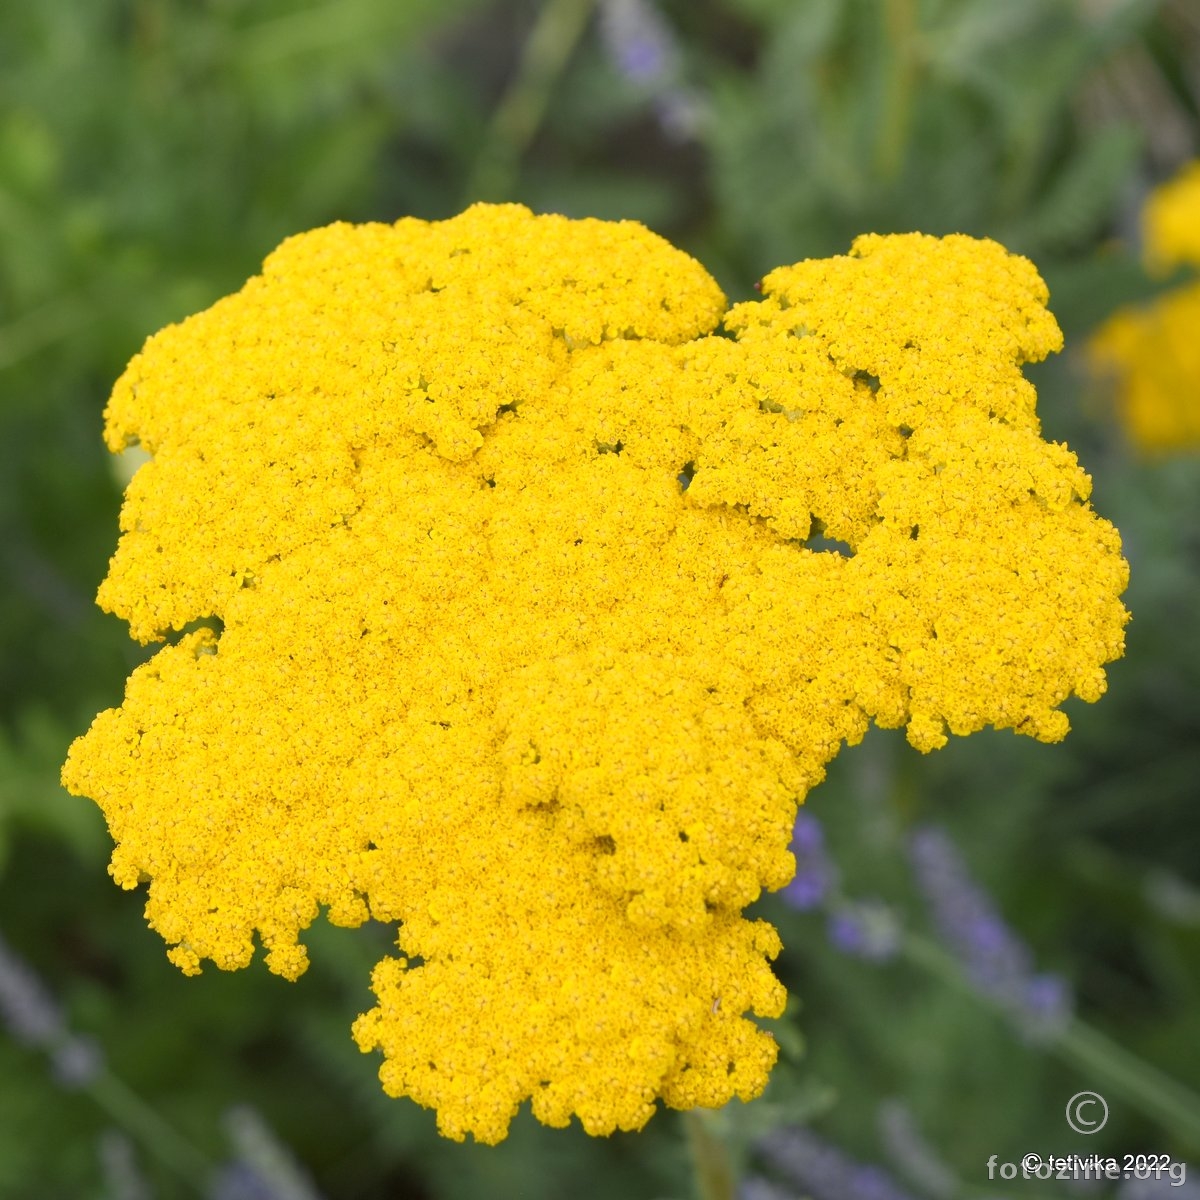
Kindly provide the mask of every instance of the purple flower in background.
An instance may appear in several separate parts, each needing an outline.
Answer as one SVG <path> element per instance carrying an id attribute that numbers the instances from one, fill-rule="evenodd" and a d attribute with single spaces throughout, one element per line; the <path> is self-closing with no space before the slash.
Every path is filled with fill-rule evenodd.
<path id="1" fill-rule="evenodd" d="M 832 945 L 844 953 L 875 962 L 887 961 L 896 954 L 900 946 L 900 927 L 891 909 L 880 900 L 860 900 L 839 905 L 830 914 L 828 924 L 828 937 Z"/>
<path id="2" fill-rule="evenodd" d="M 651 0 L 601 0 L 599 8 L 599 25 L 601 37 L 611 59 L 619 72 L 635 84 L 649 88 L 668 82 L 674 82 L 679 72 L 679 46 L 674 34 Z"/>
<path id="3" fill-rule="evenodd" d="M 806 1128 L 776 1130 L 758 1144 L 759 1153 L 773 1169 L 786 1176 L 813 1200 L 913 1200 L 882 1168 L 857 1162 Z"/>
<path id="4" fill-rule="evenodd" d="M 139 1168 L 134 1147 L 128 1136 L 116 1129 L 108 1129 L 100 1136 L 98 1148 L 105 1196 L 112 1200 L 151 1200 L 152 1195 L 149 1186 Z"/>
<path id="5" fill-rule="evenodd" d="M 1062 976 L 1050 972 L 1034 976 L 1026 981 L 1022 1010 L 1036 1023 L 1060 1027 L 1068 1020 L 1073 1009 L 1073 998 L 1069 984 Z"/>
<path id="6" fill-rule="evenodd" d="M 839 873 L 827 851 L 822 826 L 815 816 L 802 810 L 796 819 L 790 848 L 796 859 L 797 867 L 795 877 L 780 893 L 784 902 L 798 911 L 825 910 L 828 914 L 827 932 L 830 943 L 842 953 L 876 962 L 886 961 L 896 953 L 900 944 L 900 926 L 890 908 L 880 900 L 847 900 L 838 895 Z"/>
<path id="7" fill-rule="evenodd" d="M 61 1010 L 34 971 L 9 948 L 0 934 L 0 1022 L 15 1041 L 28 1046 L 47 1048 L 57 1043 L 66 1031 Z"/>
<path id="8" fill-rule="evenodd" d="M 249 1106 L 239 1106 L 229 1111 L 224 1119 L 227 1131 L 238 1157 L 218 1172 L 209 1189 L 209 1200 L 322 1200 L 320 1195 L 302 1166 L 288 1147 L 282 1143 L 259 1114 Z"/>
<path id="9" fill-rule="evenodd" d="M 892 1099 L 880 1104 L 877 1114 L 877 1121 L 881 1141 L 890 1158 L 905 1178 L 934 1200 L 950 1200 L 960 1192 L 961 1186 L 955 1174 L 923 1137 L 910 1108 L 900 1100 Z"/>
<path id="10" fill-rule="evenodd" d="M 678 142 L 696 138 L 706 117 L 707 108 L 702 96 L 682 83 L 681 53 L 678 39 L 652 0 L 599 0 L 599 32 L 608 56 L 619 73 L 632 84 L 653 98 L 653 107 L 659 123 L 666 134 Z"/>
<path id="11" fill-rule="evenodd" d="M 684 142 L 697 138 L 701 131 L 708 116 L 708 108 L 703 95 L 692 89 L 677 87 L 664 92 L 655 98 L 654 107 L 660 127 L 673 141 Z"/>
<path id="12" fill-rule="evenodd" d="M 51 1059 L 51 1065 L 54 1078 L 64 1089 L 75 1090 L 87 1087 L 103 1072 L 105 1065 L 104 1054 L 98 1042 L 93 1037 L 70 1034 L 53 1049 Z"/>
<path id="13" fill-rule="evenodd" d="M 752 1175 L 740 1184 L 737 1195 L 739 1200 L 796 1200 L 795 1193 L 777 1184 L 763 1178 Z"/>
<path id="14" fill-rule="evenodd" d="M 253 1168 L 242 1162 L 235 1162 L 221 1167 L 211 1181 L 207 1190 L 208 1200 L 277 1200 L 277 1195 Z"/>
<path id="15" fill-rule="evenodd" d="M 31 967 L 14 952 L 0 935 L 0 1024 L 16 1042 L 50 1053 L 54 1077 L 61 1086 L 70 1090 L 87 1087 L 104 1068 L 104 1058 L 99 1044 L 92 1038 L 73 1034 L 67 1027 L 61 1009 L 45 985 Z"/>
<path id="16" fill-rule="evenodd" d="M 823 830 L 818 820 L 809 813 L 801 811 L 796 819 L 790 848 L 796 859 L 797 866 L 794 878 L 783 890 L 782 897 L 789 906 L 801 911 L 808 911 L 821 907 L 838 882 L 837 871 L 826 851 Z"/>
<path id="17" fill-rule="evenodd" d="M 1072 1014 L 1072 998 L 1068 984 L 1060 976 L 1035 973 L 1031 951 L 1006 924 L 987 894 L 974 882 L 959 851 L 944 831 L 928 826 L 914 833 L 908 845 L 917 883 L 928 904 L 941 937 L 958 958 L 969 980 L 979 991 L 1000 1003 L 1034 1039 L 1054 1036 L 1067 1026 Z"/>

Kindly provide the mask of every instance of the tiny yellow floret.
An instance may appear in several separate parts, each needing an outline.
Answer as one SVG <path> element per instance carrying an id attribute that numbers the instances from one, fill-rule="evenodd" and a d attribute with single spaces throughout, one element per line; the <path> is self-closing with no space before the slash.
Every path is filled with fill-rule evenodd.
<path id="1" fill-rule="evenodd" d="M 498 1142 L 524 1100 L 550 1126 L 578 1118 L 591 1134 L 641 1128 L 657 1106 L 715 1106 L 762 1091 L 777 1050 L 749 1015 L 779 1016 L 786 997 L 769 964 L 781 947 L 775 929 L 741 910 L 795 871 L 788 845 L 796 808 L 843 743 L 857 744 L 871 722 L 899 728 L 923 751 L 991 724 L 1053 742 L 1066 733 L 1065 698 L 1097 699 L 1123 645 L 1125 568 L 1116 531 L 1088 506 L 1089 480 L 1066 447 L 1042 441 L 1023 366 L 1062 344 L 1038 272 L 994 243 L 962 237 L 860 237 L 848 256 L 779 268 L 764 281 L 763 299 L 731 308 L 700 265 L 639 225 L 534 215 L 520 206 L 476 206 L 450 221 L 328 227 L 288 239 L 239 293 L 149 339 L 113 389 L 104 436 L 114 453 L 137 443 L 152 455 L 128 483 L 118 547 L 98 600 L 144 642 L 184 631 L 130 676 L 123 705 L 100 714 L 64 765 L 65 786 L 101 805 L 116 843 L 110 873 L 125 889 L 150 881 L 146 914 L 183 972 L 246 966 L 260 941 L 270 970 L 295 979 L 308 962 L 299 937 L 324 907 L 334 924 L 397 923 L 399 954 L 374 968 L 375 1006 L 353 1028 L 362 1050 L 382 1050 L 384 1090 L 436 1109 L 443 1134 Z"/>

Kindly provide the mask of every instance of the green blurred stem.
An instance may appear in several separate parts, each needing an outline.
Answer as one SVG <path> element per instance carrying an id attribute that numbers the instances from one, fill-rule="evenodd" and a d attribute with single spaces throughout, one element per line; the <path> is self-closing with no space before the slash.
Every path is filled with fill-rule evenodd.
<path id="1" fill-rule="evenodd" d="M 713 1128 L 711 1122 L 701 1110 L 689 1110 L 682 1114 L 692 1161 L 698 1200 L 735 1200 L 735 1177 L 731 1159 L 725 1142 Z"/>
<path id="2" fill-rule="evenodd" d="M 411 37 L 435 23 L 442 23 L 468 6 L 471 0 L 404 0 L 390 4 L 369 0 L 329 0 L 324 4 L 292 6 L 295 10 L 262 19 L 244 27 L 229 47 L 229 53 L 246 68 L 256 70 L 287 59 L 328 52 L 330 46 L 378 45 L 382 39 L 399 40 Z"/>
<path id="3" fill-rule="evenodd" d="M 1185 1086 L 1123 1048 L 1100 1031 L 1076 1018 L 1054 1045 L 1061 1057 L 1077 1066 L 1084 1073 L 1093 1072 L 1148 1116 L 1155 1118 L 1192 1146 L 1200 1147 L 1200 1097 Z"/>
<path id="4" fill-rule="evenodd" d="M 1120 1097 L 1147 1117 L 1174 1131 L 1181 1140 L 1194 1147 L 1200 1147 L 1200 1096 L 1162 1071 L 1126 1050 L 1099 1031 L 1078 1018 L 1074 1018 L 1065 1030 L 1047 1043 L 1047 1048 L 1080 1072 L 1091 1088 Z M 903 937 L 902 954 L 910 962 L 920 966 L 950 985 L 986 1001 L 963 975 L 954 959 L 934 943 L 911 933 Z"/>
<path id="5" fill-rule="evenodd" d="M 531 143 L 545 115 L 554 86 L 564 70 L 588 23 L 595 0 L 546 0 L 524 47 L 516 76 L 494 113 L 490 131 L 469 180 L 467 201 L 506 199 L 512 194 L 521 158 Z"/>
<path id="6" fill-rule="evenodd" d="M 96 1103 L 121 1127 L 143 1144 L 146 1150 L 200 1195 L 206 1195 L 206 1183 L 213 1167 L 207 1156 L 181 1135 L 118 1077 L 104 1071 L 91 1082 L 87 1090 Z"/>
<path id="7" fill-rule="evenodd" d="M 915 0 L 883 0 L 884 28 L 890 62 L 888 70 L 876 150 L 876 164 L 882 179 L 894 180 L 902 167 L 908 134 L 915 69 L 916 25 Z"/>

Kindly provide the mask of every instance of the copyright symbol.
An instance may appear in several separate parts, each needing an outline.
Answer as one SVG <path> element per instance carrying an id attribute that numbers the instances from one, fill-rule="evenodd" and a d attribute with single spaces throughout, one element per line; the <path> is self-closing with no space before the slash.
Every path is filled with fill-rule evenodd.
<path id="1" fill-rule="evenodd" d="M 1035 1153 L 1030 1153 L 1025 1155 L 1022 1161 L 1022 1167 L 1023 1173 L 1026 1178 L 1037 1173 L 1042 1163 L 1042 1159 L 1040 1155 Z"/>
<path id="2" fill-rule="evenodd" d="M 1104 1098 L 1095 1092 L 1086 1091 L 1074 1095 L 1066 1106 L 1066 1118 L 1069 1125 L 1076 1132 L 1087 1135 L 1094 1134 L 1104 1127 L 1109 1115 L 1108 1107 Z M 1095 1115 L 1098 1107 L 1100 1115 Z"/>

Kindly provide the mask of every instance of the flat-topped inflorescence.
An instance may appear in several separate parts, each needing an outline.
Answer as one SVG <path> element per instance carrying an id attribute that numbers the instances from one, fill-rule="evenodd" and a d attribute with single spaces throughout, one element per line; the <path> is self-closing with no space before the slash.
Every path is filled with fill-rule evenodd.
<path id="1" fill-rule="evenodd" d="M 757 1095 L 777 1054 L 773 1040 L 746 1016 L 780 1014 L 785 994 L 769 968 L 779 937 L 741 909 L 790 880 L 795 809 L 842 744 L 860 740 L 870 722 L 901 727 L 922 751 L 991 724 L 1053 742 L 1067 731 L 1063 700 L 1102 694 L 1105 663 L 1121 654 L 1126 573 L 1116 531 L 1088 507 L 1089 480 L 1067 448 L 1042 441 L 1023 365 L 1061 345 L 1035 268 L 991 242 L 915 235 L 859 238 L 848 257 L 796 264 L 768 275 L 761 300 L 731 308 L 700 265 L 638 225 L 533 215 L 519 206 L 477 206 L 449 222 L 329 227 L 287 240 L 242 291 L 150 339 L 116 385 L 106 418 L 110 449 L 138 442 L 154 456 L 130 482 L 121 539 L 99 599 L 146 642 L 214 616 L 222 629 L 189 631 L 132 674 L 122 706 L 101 714 L 63 768 L 67 787 L 100 803 L 117 844 L 110 871 L 123 888 L 149 881 L 148 918 L 183 971 L 246 966 L 258 935 L 272 971 L 295 978 L 307 964 L 299 935 L 325 906 L 333 923 L 397 922 L 400 953 L 375 968 L 376 1007 L 355 1023 L 359 1045 L 382 1050 L 384 1089 L 435 1108 L 444 1134 L 497 1142 L 524 1099 L 552 1126 L 577 1116 L 592 1134 L 641 1127 L 660 1098 L 679 1109 Z"/>

